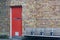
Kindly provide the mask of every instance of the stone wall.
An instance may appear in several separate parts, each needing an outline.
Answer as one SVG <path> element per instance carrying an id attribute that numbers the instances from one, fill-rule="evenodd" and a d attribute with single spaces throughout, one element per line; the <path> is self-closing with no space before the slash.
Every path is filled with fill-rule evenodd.
<path id="1" fill-rule="evenodd" d="M 9 26 L 10 28 L 10 19 L 9 14 L 10 16 L 9 10 L 10 10 L 8 5 L 6 4 L 8 4 L 8 0 L 0 0 L 0 35 L 3 34 L 7 34 L 7 36 L 10 30 Z"/>
<path id="2" fill-rule="evenodd" d="M 47 27 L 51 28 L 49 27 L 57 28 L 55 27 L 60 27 L 60 0 L 26 0 L 25 3 L 25 9 L 22 10 L 24 10 L 23 13 L 24 11 L 23 15 L 23 19 L 24 27 L 44 27 L 45 28 Z"/>
<path id="3" fill-rule="evenodd" d="M 3 0 L 5 1 L 0 1 L 0 34 L 1 32 L 5 33 L 9 33 L 10 29 L 10 7 L 8 6 L 12 6 L 21 5 L 23 6 L 22 18 L 23 16 L 23 27 L 29 27 L 34 28 L 35 27 L 40 28 L 38 27 L 43 28 L 47 28 L 45 27 L 50 28 L 52 27 L 55 28 L 57 27 L 58 29 L 60 26 L 60 0 L 5 0 L 7 1 Z M 1 4 L 2 2 L 2 6 Z"/>
<path id="4" fill-rule="evenodd" d="M 16 5 L 14 6 L 18 5 L 22 5 L 23 7 L 22 18 L 23 16 L 23 27 L 40 27 L 43 28 L 41 27 L 46 28 L 46 27 L 49 28 L 54 27 L 52 28 L 60 27 L 60 0 L 21 0 L 23 1 L 19 0 L 12 0 L 10 5 L 12 6 Z"/>

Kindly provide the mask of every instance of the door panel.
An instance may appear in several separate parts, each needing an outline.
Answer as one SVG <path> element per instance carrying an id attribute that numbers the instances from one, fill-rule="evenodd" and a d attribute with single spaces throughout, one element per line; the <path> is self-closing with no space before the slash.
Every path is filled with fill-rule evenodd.
<path id="1" fill-rule="evenodd" d="M 19 6 L 15 7 L 12 7 L 12 36 L 16 36 L 15 33 L 18 34 L 16 33 L 20 33 L 17 35 L 22 36 L 22 7 L 17 7 Z"/>
<path id="2" fill-rule="evenodd" d="M 13 18 L 17 17 L 21 18 L 22 16 L 22 7 L 12 7 L 12 11 L 13 15 L 12 13 L 13 17 L 12 15 Z"/>

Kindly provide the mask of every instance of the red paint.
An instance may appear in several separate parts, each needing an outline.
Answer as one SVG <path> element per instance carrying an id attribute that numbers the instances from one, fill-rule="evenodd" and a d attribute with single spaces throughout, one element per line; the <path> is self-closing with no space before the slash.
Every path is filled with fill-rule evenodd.
<path id="1" fill-rule="evenodd" d="M 22 7 L 20 6 L 15 6 L 10 8 L 12 8 L 12 36 L 15 36 L 15 32 L 19 32 L 19 36 L 22 36 Z"/>

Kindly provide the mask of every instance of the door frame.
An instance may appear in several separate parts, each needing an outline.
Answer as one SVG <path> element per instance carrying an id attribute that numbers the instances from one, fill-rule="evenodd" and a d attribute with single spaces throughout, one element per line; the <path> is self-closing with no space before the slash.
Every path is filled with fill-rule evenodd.
<path id="1" fill-rule="evenodd" d="M 22 5 L 18 6 L 10 6 L 10 38 L 12 38 L 12 7 L 22 7 Z"/>

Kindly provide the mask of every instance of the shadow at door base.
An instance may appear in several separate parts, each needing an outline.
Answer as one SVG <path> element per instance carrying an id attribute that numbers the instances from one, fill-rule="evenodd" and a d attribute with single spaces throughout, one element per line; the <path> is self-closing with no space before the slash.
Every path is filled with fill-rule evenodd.
<path id="1" fill-rule="evenodd" d="M 34 36 L 23 36 L 25 37 L 21 40 L 60 40 L 60 38 L 58 37 L 46 37 Z"/>

